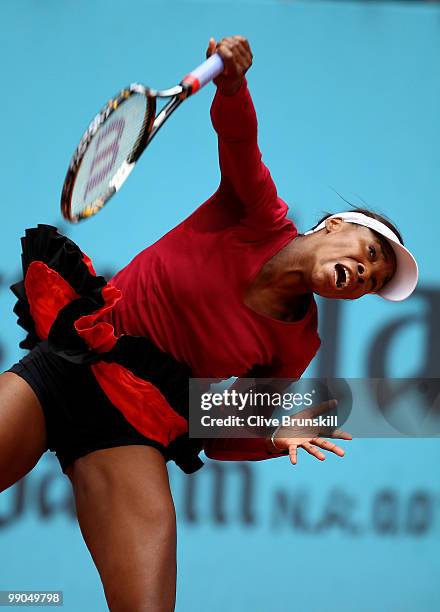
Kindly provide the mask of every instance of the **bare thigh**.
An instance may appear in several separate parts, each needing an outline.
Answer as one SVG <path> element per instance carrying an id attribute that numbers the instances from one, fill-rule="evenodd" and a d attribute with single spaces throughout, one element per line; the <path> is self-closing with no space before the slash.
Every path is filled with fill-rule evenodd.
<path id="1" fill-rule="evenodd" d="M 137 445 L 131 445 L 95 451 L 77 460 L 66 471 L 73 484 L 80 528 L 101 578 L 110 612 L 170 612 L 174 610 L 176 578 L 176 527 L 174 506 L 170 490 L 166 465 L 161 453 L 152 447 Z"/>
<path id="2" fill-rule="evenodd" d="M 5 490 L 28 473 L 37 463 L 46 448 L 46 429 L 44 415 L 39 400 L 27 382 L 17 375 L 11 372 L 6 372 L 0 375 L 0 491 Z"/>

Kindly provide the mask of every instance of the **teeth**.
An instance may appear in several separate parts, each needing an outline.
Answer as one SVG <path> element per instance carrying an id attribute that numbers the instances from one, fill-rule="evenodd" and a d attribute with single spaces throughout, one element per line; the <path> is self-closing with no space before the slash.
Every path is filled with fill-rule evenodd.
<path id="1" fill-rule="evenodd" d="M 343 270 L 345 275 L 345 279 L 339 282 L 338 283 L 339 272 L 338 274 L 338 270 L 335 266 L 334 276 L 335 280 L 335 284 L 339 289 L 344 288 L 351 283 L 351 276 L 350 272 L 345 266 L 341 264 L 336 264 L 342 268 Z"/>

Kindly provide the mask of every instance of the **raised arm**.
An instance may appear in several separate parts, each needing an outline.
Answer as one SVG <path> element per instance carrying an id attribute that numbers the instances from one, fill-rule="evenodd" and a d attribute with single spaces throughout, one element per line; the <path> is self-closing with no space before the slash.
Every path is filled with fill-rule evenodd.
<path id="1" fill-rule="evenodd" d="M 252 53 L 246 39 L 240 36 L 235 36 L 223 39 L 217 44 L 211 38 L 207 52 L 208 56 L 215 52 L 219 53 L 223 59 L 225 67 L 224 73 L 214 80 L 217 90 L 211 109 L 211 115 L 213 126 L 218 136 L 220 170 L 222 176 L 220 190 L 224 195 L 239 199 L 244 206 L 249 217 L 255 224 L 270 225 L 285 217 L 287 210 L 285 203 L 278 199 L 275 185 L 267 168 L 263 162 L 257 139 L 257 119 L 254 107 L 247 85 L 245 74 L 252 63 Z"/>

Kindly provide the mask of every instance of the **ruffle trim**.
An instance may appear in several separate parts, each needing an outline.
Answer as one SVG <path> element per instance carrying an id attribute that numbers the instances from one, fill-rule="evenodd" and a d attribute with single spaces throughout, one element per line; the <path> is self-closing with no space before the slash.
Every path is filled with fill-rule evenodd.
<path id="1" fill-rule="evenodd" d="M 188 438 L 188 385 L 191 372 L 189 368 L 158 348 L 148 338 L 125 335 L 117 337 L 111 324 L 99 320 L 103 313 L 112 309 L 121 297 L 121 292 L 95 273 L 91 261 L 74 242 L 58 233 L 57 228 L 47 225 L 26 230 L 22 243 L 23 280 L 10 287 L 18 300 L 14 308 L 20 326 L 27 330 L 27 337 L 19 344 L 22 348 L 31 349 L 41 340 L 47 339 L 51 351 L 69 361 L 90 366 L 99 384 L 112 402 L 138 431 L 162 445 L 168 458 L 173 460 L 186 473 L 194 472 L 204 464 L 198 456 L 202 446 L 201 441 Z"/>

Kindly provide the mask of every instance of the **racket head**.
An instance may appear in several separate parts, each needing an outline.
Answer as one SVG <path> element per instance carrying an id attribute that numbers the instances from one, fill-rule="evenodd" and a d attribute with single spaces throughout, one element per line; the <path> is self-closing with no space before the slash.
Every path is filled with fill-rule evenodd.
<path id="1" fill-rule="evenodd" d="M 105 105 L 92 121 L 82 137 L 69 164 L 61 195 L 61 210 L 64 218 L 73 223 L 90 217 L 100 211 L 128 177 L 148 143 L 156 113 L 156 92 L 140 84 L 134 83 L 122 90 Z"/>

